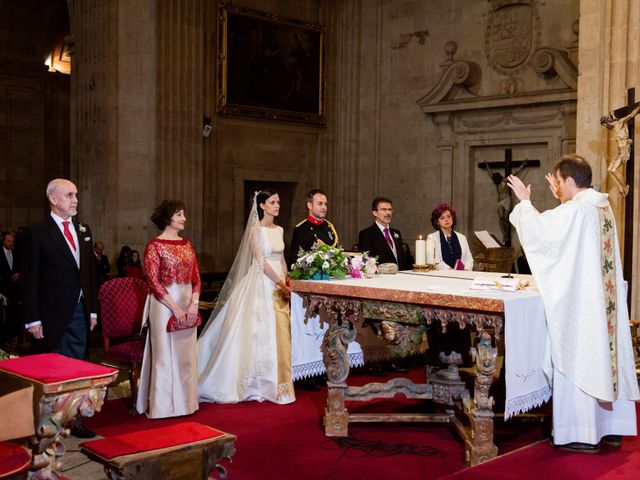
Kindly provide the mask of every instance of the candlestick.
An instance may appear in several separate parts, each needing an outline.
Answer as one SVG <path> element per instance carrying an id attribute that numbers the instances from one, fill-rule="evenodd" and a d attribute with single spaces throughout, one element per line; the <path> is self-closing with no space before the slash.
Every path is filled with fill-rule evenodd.
<path id="1" fill-rule="evenodd" d="M 426 245 L 426 241 L 422 239 L 421 234 L 416 241 L 415 248 L 415 261 L 417 265 L 423 265 L 426 263 L 425 261 Z"/>
<path id="2" fill-rule="evenodd" d="M 435 247 L 436 249 L 435 241 L 431 238 L 427 237 L 426 246 L 426 260 L 427 264 L 435 264 Z"/>

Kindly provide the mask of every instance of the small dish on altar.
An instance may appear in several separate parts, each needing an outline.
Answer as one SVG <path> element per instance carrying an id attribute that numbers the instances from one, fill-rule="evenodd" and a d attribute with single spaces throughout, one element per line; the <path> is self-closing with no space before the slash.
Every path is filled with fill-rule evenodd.
<path id="1" fill-rule="evenodd" d="M 416 272 L 428 272 L 436 270 L 437 264 L 424 264 L 420 265 L 418 264 L 413 264 L 413 271 Z"/>
<path id="2" fill-rule="evenodd" d="M 398 271 L 398 267 L 396 263 L 390 262 L 388 263 L 384 263 L 380 264 L 377 266 L 378 270 L 378 273 L 383 274 L 396 274 Z"/>

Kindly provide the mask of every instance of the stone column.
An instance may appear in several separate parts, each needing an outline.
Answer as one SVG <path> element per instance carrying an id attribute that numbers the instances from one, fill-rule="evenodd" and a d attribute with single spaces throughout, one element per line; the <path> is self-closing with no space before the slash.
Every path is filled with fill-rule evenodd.
<path id="1" fill-rule="evenodd" d="M 155 229 L 150 229 L 149 216 L 155 202 L 155 101 L 155 84 L 156 58 L 155 37 L 156 1 L 150 0 L 91 1 L 68 0 L 71 28 L 75 43 L 75 53 L 72 58 L 71 92 L 71 179 L 77 183 L 80 193 L 80 220 L 92 225 L 95 240 L 104 240 L 107 254 L 113 259 L 121 245 L 128 244 L 133 248 L 141 250 L 151 236 L 156 234 Z"/>
<path id="2" fill-rule="evenodd" d="M 186 236 L 193 242 L 195 250 L 200 251 L 202 243 L 203 203 L 203 152 L 204 66 L 210 64 L 204 60 L 204 26 L 205 9 L 204 0 L 183 0 L 179 2 L 157 2 L 157 41 L 157 124 L 157 181 L 157 199 L 173 198 L 180 199 L 186 204 L 187 227 Z"/>
<path id="3" fill-rule="evenodd" d="M 332 183 L 327 186 L 330 208 L 328 217 L 335 223 L 343 247 L 349 249 L 352 243 L 357 240 L 358 225 L 358 215 L 364 208 L 359 202 L 359 198 L 371 199 L 372 191 L 362 192 L 359 174 L 359 148 L 360 94 L 359 90 L 360 74 L 360 28 L 361 2 L 358 0 L 338 1 L 327 4 L 324 11 L 326 16 L 322 21 L 328 28 L 329 33 L 326 57 L 327 75 L 327 130 L 321 136 L 319 158 L 319 173 L 332 172 L 331 178 L 324 178 Z"/>

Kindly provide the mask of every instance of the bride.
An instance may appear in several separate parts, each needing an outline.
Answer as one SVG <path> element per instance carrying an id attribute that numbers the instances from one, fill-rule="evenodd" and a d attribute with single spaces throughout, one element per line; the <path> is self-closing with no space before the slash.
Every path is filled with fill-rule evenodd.
<path id="1" fill-rule="evenodd" d="M 266 189 L 255 194 L 252 207 L 242 241 L 232 267 L 222 289 L 215 308 L 198 341 L 198 389 L 200 400 L 205 402 L 228 403 L 250 400 L 267 400 L 275 403 L 286 404 L 295 401 L 291 372 L 291 341 L 288 297 L 290 292 L 286 284 L 286 266 L 283 254 L 284 247 L 282 227 L 275 225 L 273 220 L 279 215 L 280 201 L 278 194 L 274 190 Z"/>

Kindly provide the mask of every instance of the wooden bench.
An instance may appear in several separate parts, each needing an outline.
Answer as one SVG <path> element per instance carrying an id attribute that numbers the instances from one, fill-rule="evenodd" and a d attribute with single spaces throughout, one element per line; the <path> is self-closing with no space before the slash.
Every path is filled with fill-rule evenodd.
<path id="1" fill-rule="evenodd" d="M 155 480 L 160 479 L 183 480 L 207 479 L 214 468 L 221 472 L 222 476 L 226 476 L 226 469 L 218 463 L 224 459 L 230 460 L 235 451 L 235 436 L 195 422 L 185 422 L 170 426 L 128 433 L 106 438 L 80 443 L 81 451 L 91 459 L 103 465 L 107 476 L 112 480 L 126 478 L 135 478 L 139 480 Z"/>

